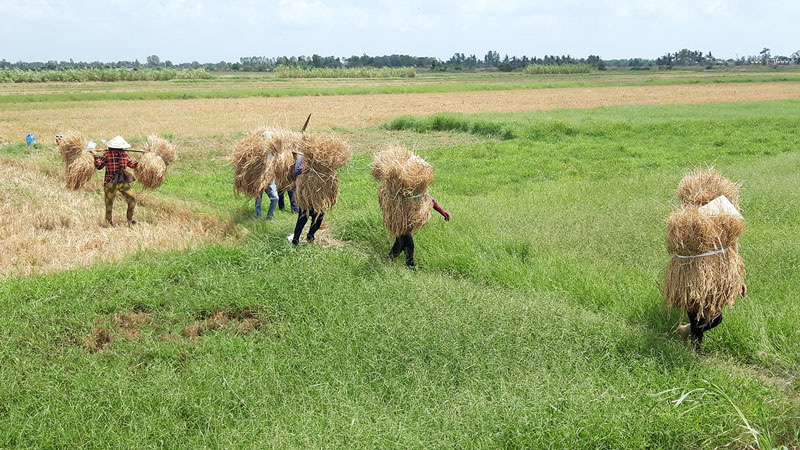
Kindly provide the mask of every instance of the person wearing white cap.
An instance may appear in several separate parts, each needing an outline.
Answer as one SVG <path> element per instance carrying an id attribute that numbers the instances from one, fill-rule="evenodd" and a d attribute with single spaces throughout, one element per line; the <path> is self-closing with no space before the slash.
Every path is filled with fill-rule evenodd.
<path id="1" fill-rule="evenodd" d="M 95 165 L 98 170 L 106 169 L 104 181 L 105 218 L 108 225 L 113 227 L 112 212 L 114 199 L 118 190 L 127 203 L 127 220 L 129 226 L 137 223 L 133 218 L 136 201 L 131 192 L 130 183 L 135 181 L 134 177 L 126 171 L 126 168 L 137 168 L 137 162 L 132 161 L 124 150 L 132 147 L 121 136 L 117 136 L 106 142 L 107 149 L 102 156 L 95 156 Z"/>

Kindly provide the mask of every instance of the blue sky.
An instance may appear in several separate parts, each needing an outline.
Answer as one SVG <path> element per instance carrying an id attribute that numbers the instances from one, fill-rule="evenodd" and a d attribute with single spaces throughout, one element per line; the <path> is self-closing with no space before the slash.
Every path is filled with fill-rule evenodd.
<path id="1" fill-rule="evenodd" d="M 449 58 L 455 51 L 482 57 L 489 49 L 512 55 L 570 54 L 579 58 L 595 53 L 607 59 L 635 57 L 653 58 L 683 48 L 697 49 L 724 58 L 756 54 L 765 46 L 775 54 L 789 55 L 800 48 L 800 1 L 668 0 L 531 1 L 511 0 L 417 0 L 409 1 L 279 0 L 265 1 L 243 0 L 110 0 L 104 1 L 0 0 L 0 59 L 14 60 L 143 60 L 152 53 L 175 62 L 199 62 L 236 61 L 240 56 L 321 55 L 349 56 L 355 54 L 408 54 Z"/>

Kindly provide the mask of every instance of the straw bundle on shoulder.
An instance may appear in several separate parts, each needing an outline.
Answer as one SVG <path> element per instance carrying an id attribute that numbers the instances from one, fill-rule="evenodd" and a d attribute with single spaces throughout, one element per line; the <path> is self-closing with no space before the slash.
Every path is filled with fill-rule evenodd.
<path id="1" fill-rule="evenodd" d="M 267 128 L 264 133 L 265 138 L 269 141 L 269 153 L 274 156 L 286 152 L 298 152 L 299 150 L 302 134 L 283 128 Z"/>
<path id="2" fill-rule="evenodd" d="M 294 180 L 292 176 L 295 160 L 293 154 L 290 152 L 285 151 L 275 155 L 273 162 L 273 178 L 279 192 L 286 192 L 290 190 L 294 187 Z"/>
<path id="3" fill-rule="evenodd" d="M 348 144 L 332 135 L 303 135 L 299 145 L 300 152 L 304 155 L 303 168 L 307 171 L 296 180 L 296 202 L 300 208 L 307 211 L 318 212 L 327 211 L 335 205 L 338 199 L 340 184 L 336 171 L 343 166 L 350 160 L 352 152 Z"/>
<path id="4" fill-rule="evenodd" d="M 677 189 L 677 193 L 681 201 L 684 206 L 702 206 L 723 195 L 738 209 L 739 207 L 739 192 L 741 185 L 730 180 L 725 177 L 719 172 L 713 168 L 699 169 L 690 172 L 683 177 Z"/>
<path id="5" fill-rule="evenodd" d="M 263 133 L 268 142 L 268 152 L 273 157 L 272 166 L 273 172 L 271 176 L 279 192 L 286 192 L 294 187 L 294 181 L 292 177 L 292 173 L 294 166 L 294 160 L 293 152 L 300 152 L 300 144 L 302 137 L 301 133 L 294 132 L 290 130 L 282 128 L 269 128 Z"/>
<path id="6" fill-rule="evenodd" d="M 699 208 L 689 206 L 675 211 L 669 215 L 666 221 L 667 227 L 667 238 L 668 250 L 671 254 L 690 255 L 698 255 L 704 253 L 723 249 L 735 246 L 744 230 L 744 221 L 742 217 L 727 214 L 711 215 L 703 214 Z"/>
<path id="7" fill-rule="evenodd" d="M 424 226 L 430 218 L 432 203 L 428 190 L 434 179 L 434 173 L 433 166 L 416 154 L 401 146 L 394 146 L 377 154 L 374 158 L 371 167 L 373 176 L 380 180 L 379 201 L 382 210 L 384 223 L 392 237 L 415 232 Z"/>
<path id="8" fill-rule="evenodd" d="M 244 137 L 234 148 L 231 155 L 231 159 L 235 165 L 234 180 L 234 191 L 242 193 L 254 198 L 261 193 L 268 187 L 272 173 L 270 162 L 268 158 L 269 150 L 269 140 L 264 136 L 265 129 L 259 129 Z"/>
<path id="9" fill-rule="evenodd" d="M 88 139 L 80 133 L 75 131 L 67 131 L 63 136 L 58 145 L 58 149 L 61 156 L 67 167 L 74 161 L 80 157 L 82 152 L 86 151 L 88 143 Z"/>
<path id="10" fill-rule="evenodd" d="M 697 312 L 700 317 L 710 318 L 720 313 L 724 307 L 732 304 L 739 295 L 745 274 L 744 265 L 738 250 L 738 240 L 744 230 L 744 220 L 739 216 L 725 214 L 713 215 L 705 215 L 697 207 L 689 206 L 673 212 L 667 219 L 667 237 L 668 251 L 673 255 L 668 265 L 664 280 L 663 289 L 664 297 L 668 304 L 686 311 Z"/>
<path id="11" fill-rule="evenodd" d="M 322 171 L 335 171 L 347 164 L 352 156 L 352 151 L 348 144 L 335 136 L 326 134 L 319 135 L 303 135 L 298 144 L 298 151 L 303 154 L 305 163 L 313 170 Z"/>
<path id="12" fill-rule="evenodd" d="M 88 151 L 83 150 L 78 154 L 67 167 L 66 172 L 66 188 L 73 190 L 77 190 L 90 180 L 95 171 L 94 156 Z"/>
<path id="13" fill-rule="evenodd" d="M 432 203 L 431 196 L 426 194 L 413 197 L 398 197 L 393 189 L 387 186 L 385 181 L 381 183 L 379 191 L 379 203 L 381 207 L 384 224 L 390 232 L 391 237 L 395 238 L 402 235 L 415 232 L 422 228 L 428 221 L 431 215 Z"/>
<path id="14" fill-rule="evenodd" d="M 386 177 L 392 169 L 401 169 L 403 165 L 414 153 L 403 146 L 394 145 L 374 155 L 370 168 L 374 178 L 380 181 Z"/>

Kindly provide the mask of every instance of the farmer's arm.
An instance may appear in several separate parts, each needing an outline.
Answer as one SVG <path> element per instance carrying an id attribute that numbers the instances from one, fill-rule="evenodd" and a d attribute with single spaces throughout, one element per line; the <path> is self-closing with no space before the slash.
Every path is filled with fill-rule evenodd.
<path id="1" fill-rule="evenodd" d="M 130 168 L 135 169 L 138 167 L 138 161 L 132 161 L 132 159 L 128 156 L 126 154 L 126 166 Z"/>
<path id="2" fill-rule="evenodd" d="M 444 210 L 441 207 L 435 200 L 432 196 L 430 197 L 433 203 L 433 208 L 444 217 L 445 221 L 449 221 L 450 219 L 450 215 Z"/>
<path id="3" fill-rule="evenodd" d="M 100 170 L 104 168 L 106 164 L 106 160 L 104 156 L 100 156 L 94 155 L 94 159 L 96 170 Z"/>

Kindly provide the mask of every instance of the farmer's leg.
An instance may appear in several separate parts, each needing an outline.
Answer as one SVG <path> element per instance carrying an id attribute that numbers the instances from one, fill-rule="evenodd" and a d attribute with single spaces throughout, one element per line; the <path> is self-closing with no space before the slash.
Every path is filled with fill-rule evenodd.
<path id="1" fill-rule="evenodd" d="M 285 209 L 285 199 L 284 195 L 285 193 L 281 191 L 282 192 L 278 192 L 278 209 L 282 211 L 283 210 Z"/>
<path id="2" fill-rule="evenodd" d="M 322 211 L 316 214 L 312 212 L 311 218 L 312 216 L 312 221 L 307 238 L 308 241 L 312 241 L 315 239 L 315 235 L 321 226 L 323 219 L 325 213 Z"/>
<path id="3" fill-rule="evenodd" d="M 703 333 L 705 332 L 707 326 L 707 322 L 705 318 L 699 318 L 696 312 L 688 312 L 688 315 L 690 322 L 691 337 L 693 345 L 699 350 L 701 346 L 703 337 Z"/>
<path id="4" fill-rule="evenodd" d="M 303 229 L 308 219 L 308 212 L 302 209 L 299 213 L 294 231 L 292 238 L 292 244 L 297 245 L 299 244 L 299 239 Z"/>
<path id="5" fill-rule="evenodd" d="M 410 267 L 415 267 L 414 254 L 414 245 L 413 238 L 411 233 L 407 233 L 401 237 L 403 247 L 405 252 L 406 258 L 406 265 Z"/>
<path id="6" fill-rule="evenodd" d="M 261 216 L 262 208 L 261 210 L 262 202 L 262 198 L 263 192 L 260 192 L 255 198 L 254 202 L 255 216 L 256 217 L 261 217 Z"/>
<path id="7" fill-rule="evenodd" d="M 392 247 L 388 256 L 391 259 L 395 259 L 403 250 L 402 241 L 401 243 L 401 238 L 398 236 L 395 240 L 394 244 Z"/>
<path id="8" fill-rule="evenodd" d="M 112 217 L 112 213 L 114 200 L 116 193 L 117 185 L 114 183 L 110 183 L 104 186 L 105 215 L 105 217 L 107 224 L 111 225 L 113 224 Z"/>
<path id="9" fill-rule="evenodd" d="M 296 203 L 295 198 L 295 188 L 292 188 L 288 193 L 289 198 L 290 202 L 291 208 L 292 213 L 297 214 L 299 213 L 299 208 Z"/>
<path id="10" fill-rule="evenodd" d="M 270 184 L 268 190 L 268 196 L 270 200 L 270 203 L 267 215 L 267 219 L 270 220 L 273 218 L 275 210 L 278 204 L 278 199 L 277 188 L 274 182 Z"/>
<path id="11" fill-rule="evenodd" d="M 123 183 L 117 188 L 125 200 L 127 204 L 127 209 L 126 218 L 129 223 L 133 221 L 134 210 L 136 205 L 136 201 L 131 191 L 130 183 Z"/>
<path id="12" fill-rule="evenodd" d="M 722 322 L 722 315 L 721 313 L 716 316 L 716 317 L 712 318 L 708 323 L 707 321 L 706 331 L 707 331 L 721 324 Z"/>

